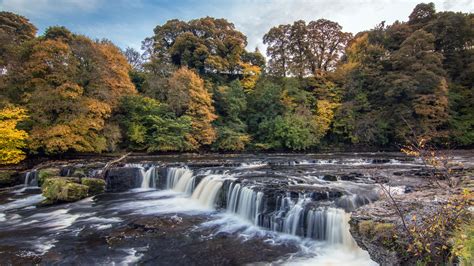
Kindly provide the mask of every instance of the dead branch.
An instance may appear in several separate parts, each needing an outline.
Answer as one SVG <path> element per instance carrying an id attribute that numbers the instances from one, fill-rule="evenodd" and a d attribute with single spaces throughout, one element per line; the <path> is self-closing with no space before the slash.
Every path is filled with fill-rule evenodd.
<path id="1" fill-rule="evenodd" d="M 119 158 L 111 161 L 106 164 L 102 169 L 100 173 L 98 175 L 100 178 L 105 179 L 105 174 L 109 168 L 111 168 L 113 165 L 118 163 L 123 160 L 131 154 L 131 152 L 125 154 Z"/>

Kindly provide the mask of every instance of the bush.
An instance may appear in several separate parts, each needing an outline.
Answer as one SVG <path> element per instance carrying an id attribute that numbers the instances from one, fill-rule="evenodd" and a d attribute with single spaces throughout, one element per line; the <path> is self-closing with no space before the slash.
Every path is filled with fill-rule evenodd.
<path id="1" fill-rule="evenodd" d="M 90 196 L 100 194 L 104 192 L 106 183 L 103 179 L 95 178 L 82 178 L 81 180 L 81 184 L 86 186 L 89 188 L 88 193 Z"/>
<path id="2" fill-rule="evenodd" d="M 84 198 L 88 197 L 88 186 L 80 184 L 74 183 L 69 180 L 57 177 L 52 177 L 44 180 L 42 187 L 42 192 L 43 196 L 47 198 L 51 203 L 60 202 L 70 202 L 77 201 Z"/>
<path id="3" fill-rule="evenodd" d="M 452 250 L 453 256 L 458 258 L 460 265 L 470 265 L 474 260 L 474 223 L 471 218 L 470 222 L 464 224 L 457 230 L 456 230 L 453 238 L 454 242 L 453 248 Z"/>

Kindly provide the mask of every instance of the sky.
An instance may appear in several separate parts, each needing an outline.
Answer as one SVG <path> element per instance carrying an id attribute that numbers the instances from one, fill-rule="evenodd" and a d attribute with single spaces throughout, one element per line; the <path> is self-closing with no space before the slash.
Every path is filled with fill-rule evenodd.
<path id="1" fill-rule="evenodd" d="M 65 26 L 73 32 L 83 34 L 95 39 L 108 38 L 123 49 L 129 47 L 140 49 L 142 40 L 152 35 L 154 26 L 164 24 L 167 20 L 176 18 L 187 21 L 191 19 L 209 16 L 226 19 L 235 24 L 236 28 L 247 36 L 248 40 L 247 50 L 253 50 L 257 47 L 264 52 L 265 48 L 262 42 L 262 37 L 271 27 L 292 22 L 301 19 L 308 21 L 323 18 L 338 22 L 342 26 L 344 31 L 355 33 L 372 28 L 382 21 L 386 21 L 387 25 L 397 20 L 406 21 L 413 8 L 423 0 L 403 0 L 397 1 L 379 0 L 219 0 L 89 0 L 0 0 L 0 10 L 13 12 L 27 17 L 39 30 L 41 35 L 47 27 L 58 25 Z M 437 11 L 451 11 L 474 12 L 474 0 L 431 0 L 435 3 Z"/>

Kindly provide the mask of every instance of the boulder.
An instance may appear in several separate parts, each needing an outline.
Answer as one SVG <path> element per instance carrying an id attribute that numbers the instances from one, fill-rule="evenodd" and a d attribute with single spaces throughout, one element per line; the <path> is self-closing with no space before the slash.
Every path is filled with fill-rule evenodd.
<path id="1" fill-rule="evenodd" d="M 100 194 L 104 192 L 105 190 L 106 183 L 103 179 L 95 178 L 82 178 L 81 180 L 81 184 L 84 185 L 88 186 L 88 192 L 89 196 Z"/>
<path id="2" fill-rule="evenodd" d="M 345 174 L 340 176 L 340 180 L 347 181 L 354 181 L 363 177 L 364 175 L 360 173 L 350 172 L 352 173 Z"/>
<path id="3" fill-rule="evenodd" d="M 135 167 L 121 167 L 117 168 L 112 168 L 107 171 L 105 180 L 106 182 L 106 190 L 109 192 L 119 192 L 128 190 L 134 188 L 140 187 L 141 183 L 141 168 Z"/>
<path id="4" fill-rule="evenodd" d="M 324 175 L 323 178 L 323 180 L 328 181 L 336 181 L 338 180 L 336 176 L 332 175 Z"/>
<path id="5" fill-rule="evenodd" d="M 47 179 L 51 177 L 56 177 L 60 176 L 61 170 L 58 168 L 46 168 L 38 170 L 38 185 L 41 186 L 45 181 Z"/>
<path id="6" fill-rule="evenodd" d="M 73 202 L 88 197 L 88 186 L 80 184 L 75 183 L 70 180 L 59 177 L 51 177 L 44 180 L 42 187 L 42 193 L 44 197 L 46 197 L 49 203 L 66 202 Z"/>

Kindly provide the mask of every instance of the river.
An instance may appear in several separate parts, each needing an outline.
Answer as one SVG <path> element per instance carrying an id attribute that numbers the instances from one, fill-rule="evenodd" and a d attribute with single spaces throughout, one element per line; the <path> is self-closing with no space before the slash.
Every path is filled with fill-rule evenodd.
<path id="1" fill-rule="evenodd" d="M 43 199 L 33 170 L 25 174 L 25 184 L 0 190 L 0 251 L 2 264 L 94 264 L 207 265 L 276 264 L 301 265 L 377 265 L 356 245 L 349 232 L 350 211 L 378 199 L 380 194 L 379 186 L 370 178 L 375 174 L 400 180 L 391 184 L 402 193 L 406 189 L 400 173 L 420 168 L 420 162 L 396 153 L 349 153 L 344 154 L 327 154 L 215 155 L 197 156 L 193 155 L 142 157 L 133 157 L 125 164 L 110 170 L 107 175 L 108 192 L 76 202 L 44 207 L 37 206 Z M 61 166 L 73 170 L 85 165 L 75 162 Z M 89 174 L 97 173 L 97 169 L 90 169 Z M 62 171 L 65 175 L 73 173 L 69 171 Z"/>

